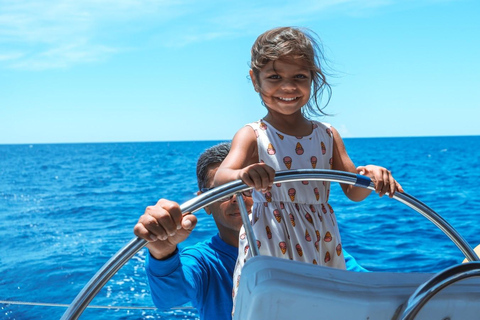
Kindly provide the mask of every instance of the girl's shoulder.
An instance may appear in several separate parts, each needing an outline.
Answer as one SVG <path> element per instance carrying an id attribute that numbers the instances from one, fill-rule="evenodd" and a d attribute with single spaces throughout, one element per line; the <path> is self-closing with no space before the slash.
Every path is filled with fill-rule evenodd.
<path id="1" fill-rule="evenodd" d="M 314 129 L 318 130 L 324 134 L 328 135 L 328 137 L 333 138 L 334 134 L 333 128 L 331 124 L 329 123 L 316 121 L 312 121 L 314 128 Z"/>
<path id="2" fill-rule="evenodd" d="M 245 127 L 250 127 L 254 129 L 262 128 L 266 127 L 265 121 L 264 123 L 262 119 L 258 120 L 257 121 L 246 124 Z"/>
<path id="3" fill-rule="evenodd" d="M 312 121 L 313 125 L 322 129 L 327 129 L 327 128 L 329 129 L 333 126 L 330 123 L 317 121 L 313 120 Z"/>
<path id="4" fill-rule="evenodd" d="M 283 137 L 288 137 L 289 135 L 282 132 L 278 130 L 265 120 L 261 119 L 247 124 L 241 129 L 245 130 L 246 127 L 253 129 L 257 138 L 259 132 L 265 132 L 270 131 L 272 135 L 274 132 L 278 135 L 279 134 Z M 311 135 L 320 132 L 323 134 L 328 134 L 328 136 L 333 137 L 332 125 L 330 123 L 317 121 L 313 120 L 310 120 L 312 124 L 313 128 Z M 293 138 L 297 139 L 299 137 L 289 136 Z"/>

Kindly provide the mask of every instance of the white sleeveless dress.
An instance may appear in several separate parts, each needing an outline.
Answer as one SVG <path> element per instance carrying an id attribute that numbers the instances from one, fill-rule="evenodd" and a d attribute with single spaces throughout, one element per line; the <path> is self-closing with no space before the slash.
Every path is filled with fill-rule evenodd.
<path id="1" fill-rule="evenodd" d="M 303 181 L 274 184 L 272 189 L 264 194 L 260 192 L 254 191 L 253 196 L 254 203 L 251 216 L 252 227 L 257 239 L 257 246 L 261 255 L 269 255 L 287 259 L 345 269 L 345 261 L 343 255 L 340 234 L 333 209 L 328 203 L 330 183 L 321 181 Z M 313 131 L 309 136 L 297 137 L 288 135 L 280 132 L 263 119 L 247 125 L 254 129 L 257 136 L 259 162 L 264 162 L 277 171 L 296 169 L 332 169 L 333 135 L 329 124 L 312 121 Z M 234 305 L 242 267 L 251 254 L 244 230 L 242 226 L 239 242 L 239 253 L 234 273 L 233 286 Z"/>

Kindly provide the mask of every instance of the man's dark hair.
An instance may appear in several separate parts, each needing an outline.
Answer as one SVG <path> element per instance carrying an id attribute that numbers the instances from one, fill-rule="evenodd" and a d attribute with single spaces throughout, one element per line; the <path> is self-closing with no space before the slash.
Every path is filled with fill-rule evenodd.
<path id="1" fill-rule="evenodd" d="M 212 166 L 217 164 L 219 165 L 225 159 L 228 154 L 230 150 L 231 144 L 230 142 L 225 142 L 216 145 L 205 150 L 200 156 L 197 162 L 196 172 L 197 176 L 197 181 L 199 190 L 206 187 L 209 181 L 207 181 L 208 177 L 207 174 L 211 167 Z"/>

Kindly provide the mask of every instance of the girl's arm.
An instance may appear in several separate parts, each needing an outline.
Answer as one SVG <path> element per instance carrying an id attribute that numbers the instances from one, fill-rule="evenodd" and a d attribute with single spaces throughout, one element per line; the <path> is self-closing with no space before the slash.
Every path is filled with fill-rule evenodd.
<path id="1" fill-rule="evenodd" d="M 392 197 L 396 191 L 404 192 L 401 186 L 393 177 L 390 171 L 382 167 L 371 165 L 355 167 L 355 166 L 347 153 L 344 143 L 337 130 L 332 127 L 332 131 L 334 135 L 333 148 L 333 165 L 332 169 L 335 170 L 350 172 L 367 176 L 374 182 L 376 192 L 381 196 L 388 192 L 390 197 Z M 354 201 L 361 201 L 367 197 L 372 191 L 368 189 L 344 184 L 340 184 L 345 195 L 350 199 Z"/>
<path id="2" fill-rule="evenodd" d="M 232 141 L 231 148 L 229 153 L 216 172 L 214 180 L 214 185 L 216 186 L 224 184 L 228 182 L 240 179 L 249 186 L 253 187 L 261 192 L 272 188 L 275 171 L 269 166 L 263 163 L 258 163 L 258 155 L 256 134 L 251 127 L 245 126 L 237 132 Z"/>

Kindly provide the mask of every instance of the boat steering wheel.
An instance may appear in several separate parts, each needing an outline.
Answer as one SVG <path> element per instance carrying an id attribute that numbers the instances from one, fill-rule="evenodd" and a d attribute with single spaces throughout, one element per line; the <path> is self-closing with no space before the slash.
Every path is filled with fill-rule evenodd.
<path id="1" fill-rule="evenodd" d="M 95 296 L 114 274 L 132 257 L 147 244 L 146 240 L 137 237 L 129 242 L 126 246 L 117 252 L 94 276 L 85 286 L 76 297 L 65 312 L 61 319 L 64 320 L 77 319 Z M 331 170 L 309 169 L 296 169 L 298 170 L 278 171 L 273 182 L 277 183 L 297 181 L 314 180 L 343 183 L 365 188 L 375 190 L 374 184 L 368 177 L 348 172 Z M 462 252 L 469 261 L 476 261 L 480 260 L 469 244 L 451 225 L 432 209 L 415 198 L 405 193 L 396 192 L 393 198 L 415 210 L 428 219 L 447 235 Z M 217 187 L 194 198 L 182 204 L 180 208 L 184 214 L 193 213 L 213 203 L 223 197 L 251 189 L 240 180 L 237 180 Z M 249 242 L 254 233 L 247 230 L 250 224 L 244 222 Z M 242 208 L 243 201 L 239 201 L 240 208 L 243 216 L 247 215 L 246 210 Z M 248 221 L 248 217 L 242 217 L 244 221 Z"/>

